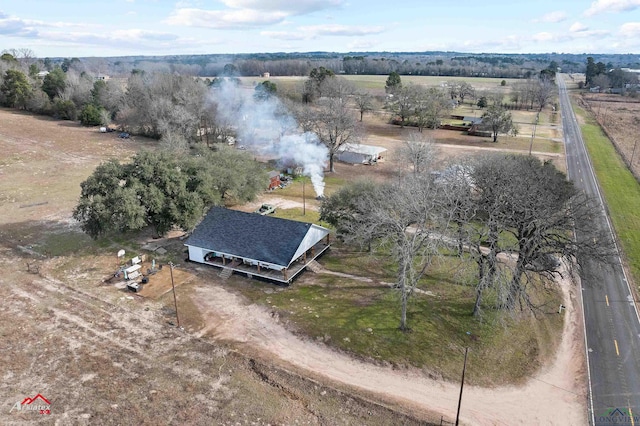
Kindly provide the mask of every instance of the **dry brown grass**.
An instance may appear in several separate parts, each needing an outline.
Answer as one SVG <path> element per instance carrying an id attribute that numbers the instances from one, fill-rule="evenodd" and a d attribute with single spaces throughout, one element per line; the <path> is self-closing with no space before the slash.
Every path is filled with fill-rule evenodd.
<path id="1" fill-rule="evenodd" d="M 640 99 L 608 94 L 588 93 L 583 93 L 581 105 L 590 109 L 598 123 L 606 132 L 616 147 L 617 151 L 625 158 L 626 162 L 636 177 L 640 177 L 640 147 L 637 146 L 638 136 L 640 132 Z"/>

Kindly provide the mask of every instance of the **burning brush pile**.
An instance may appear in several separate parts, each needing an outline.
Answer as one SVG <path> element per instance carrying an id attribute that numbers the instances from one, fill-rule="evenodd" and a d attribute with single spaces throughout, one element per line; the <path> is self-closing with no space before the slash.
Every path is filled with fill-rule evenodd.
<path id="1" fill-rule="evenodd" d="M 318 199 L 322 199 L 324 195 L 324 168 L 328 158 L 328 148 L 322 144 L 315 133 L 300 131 L 298 124 L 292 115 L 287 112 L 285 106 L 276 98 L 256 100 L 251 90 L 244 89 L 231 82 L 225 82 L 211 94 L 210 101 L 217 105 L 217 110 L 227 122 L 236 123 L 238 137 L 246 148 L 258 155 L 274 158 L 278 161 L 280 167 L 294 165 L 302 169 L 302 174 L 310 178 Z"/>

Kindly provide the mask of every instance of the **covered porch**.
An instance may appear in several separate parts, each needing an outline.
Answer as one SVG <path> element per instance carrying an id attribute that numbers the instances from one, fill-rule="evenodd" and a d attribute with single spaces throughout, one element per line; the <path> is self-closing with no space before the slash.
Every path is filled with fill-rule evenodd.
<path id="1" fill-rule="evenodd" d="M 224 270 L 228 270 L 232 273 L 234 272 L 243 274 L 250 278 L 257 277 L 276 282 L 288 285 L 292 282 L 292 280 L 304 270 L 308 264 L 320 257 L 330 246 L 327 237 L 326 241 L 320 241 L 306 251 L 287 267 L 278 267 L 281 269 L 274 269 L 275 265 L 266 266 L 261 264 L 255 260 L 229 256 L 209 251 L 204 254 L 204 263 L 210 265 L 218 267 Z"/>

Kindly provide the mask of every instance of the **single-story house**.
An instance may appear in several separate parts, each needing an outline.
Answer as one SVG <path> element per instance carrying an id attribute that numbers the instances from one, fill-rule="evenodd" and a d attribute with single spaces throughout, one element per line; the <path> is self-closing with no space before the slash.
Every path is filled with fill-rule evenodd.
<path id="1" fill-rule="evenodd" d="M 350 144 L 348 143 L 341 146 L 338 150 L 337 155 L 337 160 L 354 164 L 373 164 L 382 159 L 381 154 L 387 151 L 387 149 L 381 147 L 359 144 Z"/>
<path id="2" fill-rule="evenodd" d="M 237 272 L 278 282 L 288 284 L 314 260 L 329 248 L 329 229 L 313 224 L 289 220 L 217 207 L 213 207 L 198 226 L 194 230 L 186 241 L 190 261 L 211 265 L 233 272 Z"/>

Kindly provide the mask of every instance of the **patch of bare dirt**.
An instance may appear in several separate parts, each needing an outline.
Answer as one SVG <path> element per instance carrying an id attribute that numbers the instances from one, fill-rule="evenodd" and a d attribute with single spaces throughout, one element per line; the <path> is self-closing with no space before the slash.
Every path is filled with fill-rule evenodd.
<path id="1" fill-rule="evenodd" d="M 278 209 L 284 209 L 303 208 L 303 203 L 295 200 L 283 198 L 275 196 L 268 194 L 268 196 L 261 196 L 258 200 L 253 202 L 247 203 L 241 206 L 234 207 L 241 211 L 252 212 L 256 210 L 264 203 L 268 203 L 274 205 Z M 311 210 L 318 210 L 319 206 L 315 203 L 306 203 L 305 207 Z"/>
<path id="2" fill-rule="evenodd" d="M 31 274 L 22 269 L 23 261 L 0 244 L 0 285 L 3 290 L 3 307 L 0 316 L 0 424 L 72 424 L 76 425 L 105 424 L 187 424 L 195 425 L 278 424 L 396 424 L 419 425 L 421 421 L 364 398 L 346 392 L 230 350 L 225 346 L 169 325 L 174 313 L 164 305 L 100 284 L 101 273 L 108 269 L 104 259 L 93 259 L 101 268 L 76 274 L 67 265 L 69 259 L 57 258 L 42 262 L 39 274 Z M 39 393 L 50 401 L 50 414 L 10 411 L 14 405 Z M 64 281 L 52 278 L 51 274 L 69 277 Z M 189 307 L 179 298 L 180 311 Z"/>

